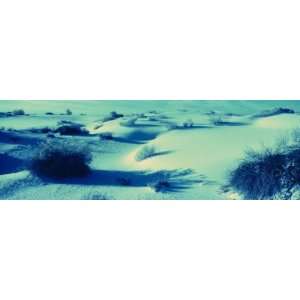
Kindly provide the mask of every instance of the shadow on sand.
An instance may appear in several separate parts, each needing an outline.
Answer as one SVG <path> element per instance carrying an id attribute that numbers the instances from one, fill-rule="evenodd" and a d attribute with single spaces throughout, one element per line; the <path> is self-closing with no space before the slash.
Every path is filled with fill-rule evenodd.
<path id="1" fill-rule="evenodd" d="M 0 175 L 12 173 L 14 173 L 22 170 L 25 169 L 25 164 L 23 160 L 9 156 L 10 155 L 0 153 Z"/>
<path id="2" fill-rule="evenodd" d="M 164 192 L 178 192 L 191 187 L 192 185 L 197 184 L 205 183 L 205 177 L 201 175 L 197 175 L 190 169 L 182 169 L 178 170 L 164 170 L 152 172 L 142 171 L 101 170 L 92 170 L 89 176 L 84 178 L 80 178 L 56 181 L 47 179 L 43 179 L 50 183 L 71 184 L 93 186 L 117 186 L 140 187 L 151 187 L 160 182 L 168 182 L 168 186 L 164 187 Z"/>

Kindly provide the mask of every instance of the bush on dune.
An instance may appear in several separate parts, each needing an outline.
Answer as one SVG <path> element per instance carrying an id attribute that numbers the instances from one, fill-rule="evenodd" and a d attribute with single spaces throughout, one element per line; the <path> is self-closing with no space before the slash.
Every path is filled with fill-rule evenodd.
<path id="1" fill-rule="evenodd" d="M 88 131 L 81 126 L 76 124 L 68 124 L 60 126 L 54 131 L 61 134 L 62 135 L 88 135 Z"/>
<path id="2" fill-rule="evenodd" d="M 284 199 L 289 199 L 294 188 L 300 185 L 300 129 L 295 129 L 291 135 L 291 140 L 287 137 L 279 140 L 274 148 L 266 148 L 261 151 L 247 151 L 245 157 L 237 168 L 231 172 L 229 179 L 229 184 L 247 199 L 272 199 L 281 195 Z"/>
<path id="3" fill-rule="evenodd" d="M 150 145 L 145 145 L 137 152 L 135 157 L 136 161 L 141 161 L 146 159 L 155 155 L 156 153 L 155 147 Z"/>
<path id="4" fill-rule="evenodd" d="M 120 121 L 120 125 L 123 126 L 128 127 L 133 126 L 135 125 L 138 118 L 139 117 L 131 117 Z"/>
<path id="5" fill-rule="evenodd" d="M 80 177 L 85 176 L 90 172 L 89 164 L 92 159 L 91 151 L 87 148 L 79 145 L 64 141 L 50 140 L 41 144 L 40 144 L 37 150 L 34 154 L 30 164 L 30 171 L 39 176 L 43 176 L 56 179 L 61 179 L 75 177 Z"/>
<path id="6" fill-rule="evenodd" d="M 265 149 L 261 152 L 255 151 L 248 151 L 245 158 L 235 170 L 231 173 L 229 183 L 247 199 L 266 199 L 271 197 L 278 192 L 280 192 L 283 187 L 283 178 L 285 174 L 286 156 L 278 151 L 274 151 L 271 149 Z"/>
<path id="7" fill-rule="evenodd" d="M 12 112 L 14 116 L 26 115 L 25 114 L 25 113 L 23 109 L 19 109 L 15 110 Z"/>
<path id="8" fill-rule="evenodd" d="M 114 120 L 125 116 L 122 114 L 120 114 L 114 111 L 111 111 L 113 112 L 109 112 L 111 113 L 109 114 L 102 119 L 102 122 L 106 122 Z"/>

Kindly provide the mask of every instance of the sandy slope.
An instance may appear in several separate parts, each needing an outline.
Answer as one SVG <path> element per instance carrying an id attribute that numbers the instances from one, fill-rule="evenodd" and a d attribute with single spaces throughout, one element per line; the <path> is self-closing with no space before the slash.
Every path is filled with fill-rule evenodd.
<path id="1" fill-rule="evenodd" d="M 264 102 L 208 101 L 204 102 L 194 101 L 161 102 L 159 106 L 156 101 L 146 101 L 143 107 L 140 102 L 130 101 L 119 102 L 113 101 L 92 103 L 90 107 L 85 101 L 68 103 L 49 101 L 35 105 L 30 111 L 30 102 L 22 104 L 30 115 L 0 118 L 0 127 L 17 129 L 17 131 L 0 130 L 0 153 L 2 153 L 2 161 L 9 161 L 4 155 L 9 155 L 10 164 L 2 164 L 2 172 L 0 172 L 0 198 L 15 199 L 79 199 L 90 198 L 99 193 L 110 199 L 214 199 L 233 198 L 237 195 L 224 194 L 221 189 L 226 183 L 229 173 L 239 162 L 248 147 L 259 149 L 264 146 L 274 145 L 279 137 L 285 136 L 300 124 L 300 102 Z M 41 180 L 30 174 L 26 169 L 26 165 L 34 149 L 40 141 L 47 139 L 46 134 L 32 133 L 28 128 L 55 127 L 60 120 L 79 122 L 90 132 L 89 136 L 61 136 L 57 135 L 56 139 L 69 139 L 89 145 L 93 153 L 92 174 L 86 178 L 57 182 Z M 279 106 L 289 107 L 297 111 L 293 114 L 256 115 L 263 110 Z M 141 161 L 136 161 L 136 153 L 146 145 L 153 147 L 156 154 Z M 155 182 L 166 179 L 171 182 L 171 187 L 163 192 L 157 192 L 152 187 Z M 126 115 L 122 118 L 103 122 L 103 117 L 110 111 L 117 111 Z M 21 107 L 18 102 L 2 102 L 0 111 L 6 111 Z M 110 132 L 114 140 L 99 140 L 99 134 Z M 69 106 L 74 111 L 72 116 L 61 115 Z M 188 120 L 192 120 L 194 125 L 190 128 L 182 126 Z M 136 118 L 134 124 L 128 124 L 128 119 Z M 54 112 L 54 115 L 44 115 L 48 111 Z"/>

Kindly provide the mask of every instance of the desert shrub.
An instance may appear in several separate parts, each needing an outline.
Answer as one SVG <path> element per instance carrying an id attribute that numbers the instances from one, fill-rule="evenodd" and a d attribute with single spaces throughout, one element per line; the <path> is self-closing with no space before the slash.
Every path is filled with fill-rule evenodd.
<path id="1" fill-rule="evenodd" d="M 93 130 L 96 130 L 102 127 L 104 125 L 102 124 L 96 124 L 93 128 Z"/>
<path id="2" fill-rule="evenodd" d="M 114 111 L 113 111 L 111 112 L 110 113 L 110 114 L 106 116 L 101 120 L 104 122 L 110 121 L 120 118 L 125 116 L 122 114 L 120 114 Z"/>
<path id="3" fill-rule="evenodd" d="M 92 160 L 92 156 L 90 151 L 88 148 L 72 143 L 65 141 L 51 140 L 47 140 L 47 141 L 39 145 L 38 148 L 34 154 L 30 164 L 30 170 L 35 174 L 39 176 L 43 176 L 60 179 L 74 177 L 81 177 L 86 175 L 90 172 L 89 164 Z"/>
<path id="4" fill-rule="evenodd" d="M 245 158 L 240 164 L 230 175 L 230 184 L 247 199 L 265 199 L 272 198 L 273 195 L 282 190 L 285 186 L 285 182 L 290 180 L 286 176 L 286 167 L 287 157 L 283 152 L 267 148 L 262 151 L 247 151 Z"/>
<path id="5" fill-rule="evenodd" d="M 293 110 L 288 108 L 284 108 L 280 107 L 278 108 L 271 109 L 269 110 L 265 110 L 253 115 L 252 117 L 254 118 L 267 117 L 268 117 L 280 114 L 293 114 L 296 112 Z"/>
<path id="6" fill-rule="evenodd" d="M 167 122 L 165 123 L 168 130 L 174 130 L 179 128 L 178 124 L 175 122 Z"/>
<path id="7" fill-rule="evenodd" d="M 113 138 L 113 136 L 111 132 L 102 132 L 104 133 L 100 133 L 99 136 L 100 140 L 112 140 Z"/>
<path id="8" fill-rule="evenodd" d="M 138 118 L 135 116 L 136 117 L 132 117 L 122 120 L 121 119 L 120 125 L 125 126 L 129 126 L 127 127 L 134 126 Z"/>
<path id="9" fill-rule="evenodd" d="M 136 161 L 141 161 L 146 159 L 150 157 L 155 155 L 156 153 L 155 147 L 150 145 L 145 145 L 137 152 L 135 157 Z"/>
<path id="10" fill-rule="evenodd" d="M 18 110 L 14 110 L 12 113 L 14 116 L 25 115 L 25 113 L 23 109 L 16 109 Z"/>
<path id="11" fill-rule="evenodd" d="M 70 109 L 66 109 L 66 114 L 68 115 L 72 115 L 72 111 Z"/>
<path id="12" fill-rule="evenodd" d="M 209 119 L 211 124 L 216 125 L 216 126 L 221 125 L 225 122 L 222 116 L 218 115 L 210 115 L 210 118 Z"/>
<path id="13" fill-rule="evenodd" d="M 47 112 L 44 114 L 49 115 L 54 115 L 54 113 L 52 112 Z"/>
<path id="14" fill-rule="evenodd" d="M 62 135 L 87 135 L 88 133 L 88 131 L 80 126 L 76 124 L 70 124 L 66 125 L 63 125 L 58 127 L 55 131 L 56 132 L 61 134 Z"/>
<path id="15" fill-rule="evenodd" d="M 183 123 L 183 127 L 186 128 L 191 128 L 195 125 L 194 124 L 193 120 L 189 119 L 184 122 Z"/>

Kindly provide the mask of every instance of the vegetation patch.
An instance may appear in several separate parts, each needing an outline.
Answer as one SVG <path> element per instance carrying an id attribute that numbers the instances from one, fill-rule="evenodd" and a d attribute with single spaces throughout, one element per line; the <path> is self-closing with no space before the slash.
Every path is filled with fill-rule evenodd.
<path id="1" fill-rule="evenodd" d="M 92 156 L 90 150 L 86 147 L 80 146 L 80 145 L 64 141 L 50 139 L 45 142 L 39 145 L 38 149 L 34 154 L 31 160 L 30 165 L 30 170 L 35 174 L 42 177 L 44 176 L 50 178 L 61 179 L 75 177 L 80 177 L 85 176 L 90 172 L 89 164 L 92 160 Z"/>

